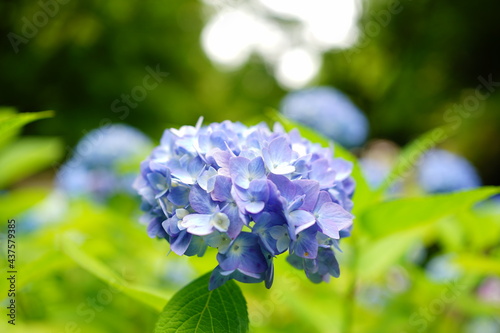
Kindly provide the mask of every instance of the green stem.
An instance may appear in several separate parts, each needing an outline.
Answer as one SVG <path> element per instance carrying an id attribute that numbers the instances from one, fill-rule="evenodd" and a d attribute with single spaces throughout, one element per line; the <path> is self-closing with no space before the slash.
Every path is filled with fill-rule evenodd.
<path id="1" fill-rule="evenodd" d="M 355 310 L 356 296 L 357 270 L 357 247 L 355 242 L 353 238 L 352 249 L 352 254 L 353 258 L 352 263 L 352 274 L 345 297 L 345 307 L 343 319 L 343 323 L 341 331 L 343 333 L 351 333 L 352 329 L 353 319 Z"/>

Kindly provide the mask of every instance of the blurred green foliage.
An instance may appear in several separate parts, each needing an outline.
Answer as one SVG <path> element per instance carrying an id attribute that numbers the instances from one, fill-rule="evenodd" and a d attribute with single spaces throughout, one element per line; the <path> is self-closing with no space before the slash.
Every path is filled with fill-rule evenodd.
<path id="1" fill-rule="evenodd" d="M 36 34 L 14 47 L 7 36 L 11 33 L 22 37 L 27 25 L 43 8 L 37 1 L 0 1 L 0 10 L 4 18 L 0 24 L 1 43 L 0 66 L 0 105 L 12 105 L 23 111 L 54 109 L 60 114 L 54 121 L 29 125 L 29 134 L 61 135 L 70 147 L 87 131 L 99 126 L 104 119 L 129 122 L 157 139 L 167 125 L 193 124 L 200 115 L 204 115 L 207 121 L 245 120 L 269 107 L 277 108 L 286 91 L 280 88 L 267 65 L 257 55 L 237 71 L 220 70 L 207 59 L 200 46 L 200 34 L 211 12 L 202 2 L 193 0 L 107 2 L 89 1 L 71 1 L 57 6 L 57 12 L 39 27 L 35 26 Z M 447 144 L 449 149 L 460 152 L 477 165 L 486 184 L 500 184 L 500 177 L 496 171 L 500 166 L 500 146 L 490 143 L 497 141 L 500 130 L 500 96 L 497 84 L 482 92 L 490 95 L 471 111 L 460 114 L 455 105 L 461 108 L 481 82 L 478 77 L 500 83 L 499 47 L 498 39 L 500 27 L 495 23 L 500 4 L 494 0 L 440 2 L 430 1 L 399 1 L 398 12 L 384 19 L 384 14 L 390 6 L 390 0 L 363 1 L 363 15 L 359 23 L 361 38 L 351 49 L 328 51 L 323 56 L 323 68 L 312 84 L 332 85 L 346 92 L 369 117 L 372 137 L 391 139 L 402 146 L 421 133 L 444 123 L 456 126 L 456 138 Z M 133 88 L 142 85 L 148 66 L 169 73 L 156 88 L 148 91 L 144 100 L 123 109 L 122 95 L 130 94 Z M 240 1 L 213 1 L 221 8 L 239 5 Z M 59 3 L 48 0 L 41 3 Z"/>

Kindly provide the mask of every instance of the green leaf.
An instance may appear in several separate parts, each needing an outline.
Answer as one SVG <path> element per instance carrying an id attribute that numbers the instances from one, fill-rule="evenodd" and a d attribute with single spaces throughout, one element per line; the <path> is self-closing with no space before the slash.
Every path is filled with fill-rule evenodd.
<path id="1" fill-rule="evenodd" d="M 55 113 L 52 111 L 47 111 L 31 113 L 16 113 L 14 108 L 0 108 L 0 147 L 4 146 L 4 145 L 14 137 L 23 126 L 27 124 L 36 120 L 52 117 Z"/>
<path id="2" fill-rule="evenodd" d="M 63 153 L 63 146 L 60 140 L 56 138 L 23 138 L 9 145 L 0 152 L 0 188 L 4 188 L 18 181 L 45 169 L 60 159 Z"/>
<path id="3" fill-rule="evenodd" d="M 460 215 L 458 221 L 466 237 L 468 247 L 477 251 L 482 251 L 498 245 L 498 241 L 500 238 L 500 212 L 484 212 L 479 209 Z"/>
<path id="4" fill-rule="evenodd" d="M 413 169 L 417 164 L 423 154 L 428 150 L 445 141 L 445 140 L 451 136 L 449 127 L 442 126 L 444 127 L 439 127 L 425 133 L 413 141 L 404 148 L 396 161 L 395 165 L 382 185 L 378 188 L 377 193 L 385 193 L 393 183 L 406 177 Z"/>
<path id="5" fill-rule="evenodd" d="M 12 218 L 16 218 L 25 211 L 39 203 L 46 198 L 49 193 L 49 189 L 43 188 L 34 187 L 32 188 L 23 188 L 15 189 L 4 194 L 0 196 L 0 215 Z M 20 223 L 24 223 L 21 220 Z"/>
<path id="6" fill-rule="evenodd" d="M 229 281 L 221 287 L 211 291 L 208 290 L 210 273 L 208 273 L 192 282 L 174 295 L 161 314 L 155 328 L 155 333 L 178 333 L 182 332 L 203 333 L 213 332 L 217 333 L 221 332 L 244 333 L 248 331 L 248 316 L 246 302 L 240 289 L 233 281 Z"/>
<path id="7" fill-rule="evenodd" d="M 483 187 L 476 189 L 448 194 L 443 194 L 412 198 L 406 198 L 383 202 L 372 206 L 365 211 L 358 221 L 363 229 L 375 237 L 379 237 L 421 226 L 425 224 L 430 223 L 447 216 L 456 215 L 468 210 L 476 203 L 500 192 L 500 187 Z"/>
<path id="8" fill-rule="evenodd" d="M 499 258 L 481 256 L 472 254 L 463 254 L 454 259 L 454 263 L 458 264 L 461 267 L 466 271 L 470 273 L 475 273 L 479 274 L 500 276 L 500 262 Z"/>
<path id="9" fill-rule="evenodd" d="M 3 120 L 11 117 L 17 113 L 17 111 L 15 108 L 11 107 L 0 107 L 0 124 L 1 124 Z"/>
<path id="10" fill-rule="evenodd" d="M 80 249 L 76 243 L 70 239 L 71 234 L 64 234 L 61 242 L 63 252 L 77 263 L 81 267 L 105 282 L 117 290 L 142 303 L 160 312 L 168 298 L 169 297 L 162 292 L 151 288 L 132 285 L 125 281 L 108 267 L 98 260 Z"/>
<path id="11" fill-rule="evenodd" d="M 458 251 L 465 245 L 466 241 L 466 237 L 464 229 L 457 218 L 444 218 L 439 220 L 437 224 L 437 236 L 443 246 L 443 250 L 446 252 L 453 252 Z"/>
<path id="12" fill-rule="evenodd" d="M 432 226 L 427 225 L 409 231 L 396 233 L 375 241 L 371 242 L 361 247 L 359 251 L 360 255 L 357 264 L 357 269 L 359 276 L 368 280 L 369 281 L 374 278 L 387 271 L 390 267 L 398 262 L 418 240 L 422 239 L 426 233 L 432 231 Z"/>
<path id="13" fill-rule="evenodd" d="M 18 283 L 18 288 L 22 288 L 28 283 L 33 281 L 42 280 L 47 276 L 53 273 L 67 268 L 69 265 L 73 265 L 73 263 L 67 256 L 61 255 L 61 253 L 51 248 L 49 248 L 46 253 L 44 253 L 39 257 L 27 263 L 23 264 L 23 274 L 19 276 Z"/>

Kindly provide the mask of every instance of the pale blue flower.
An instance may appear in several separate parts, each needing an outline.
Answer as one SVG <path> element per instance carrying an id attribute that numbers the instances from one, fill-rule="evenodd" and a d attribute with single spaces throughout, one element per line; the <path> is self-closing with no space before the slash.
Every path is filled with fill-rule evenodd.
<path id="1" fill-rule="evenodd" d="M 136 175 L 127 170 L 130 164 L 142 159 L 151 148 L 153 144 L 146 136 L 136 129 L 127 125 L 117 124 L 96 129 L 85 135 L 78 143 L 71 158 L 61 167 L 57 175 L 57 186 L 71 197 L 79 197 L 86 196 L 99 201 L 103 201 L 119 193 L 132 193 L 132 184 Z M 153 174 L 149 176 L 151 184 L 155 185 L 151 188 L 157 195 L 161 195 L 162 190 L 170 186 L 165 175 Z"/>
<path id="2" fill-rule="evenodd" d="M 348 97 L 341 92 L 331 87 L 314 87 L 289 93 L 283 100 L 281 104 L 281 110 L 284 115 L 296 121 L 312 128 L 329 138 L 348 148 L 359 146 L 364 143 L 368 135 L 369 125 L 365 116 L 352 102 Z"/>
<path id="3" fill-rule="evenodd" d="M 443 193 L 452 192 L 479 187 L 481 183 L 480 177 L 475 169 L 469 161 L 462 157 L 442 149 L 434 149 L 427 152 L 421 159 L 418 168 L 418 180 L 421 187 L 428 193 Z"/>

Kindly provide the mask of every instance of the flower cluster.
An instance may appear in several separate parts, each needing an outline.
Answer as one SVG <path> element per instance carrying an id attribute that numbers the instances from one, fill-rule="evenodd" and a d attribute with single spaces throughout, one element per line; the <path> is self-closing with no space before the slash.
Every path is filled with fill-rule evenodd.
<path id="1" fill-rule="evenodd" d="M 129 166 L 133 161 L 144 159 L 144 152 L 151 150 L 152 144 L 148 137 L 133 127 L 120 124 L 114 124 L 92 130 L 82 138 L 74 149 L 72 157 L 62 166 L 57 175 L 58 187 L 68 194 L 74 197 L 89 196 L 98 201 L 102 201 L 118 193 L 132 192 L 131 186 L 136 175 Z"/>
<path id="2" fill-rule="evenodd" d="M 425 154 L 421 159 L 417 170 L 419 183 L 425 192 L 430 193 L 445 193 L 452 192 L 479 187 L 482 183 L 477 172 L 470 162 L 464 158 L 442 149 L 432 149 Z"/>
<path id="3" fill-rule="evenodd" d="M 368 121 L 364 115 L 351 101 L 348 97 L 341 92 L 333 88 L 327 87 L 314 87 L 290 93 L 283 100 L 281 104 L 281 110 L 285 116 L 312 128 L 329 138 L 348 148 L 356 147 L 361 145 L 365 142 L 369 128 Z"/>
<path id="4" fill-rule="evenodd" d="M 273 279 L 273 257 L 288 251 L 290 255 L 287 260 L 294 266 L 305 271 L 312 282 L 326 281 L 331 276 L 339 277 L 339 267 L 333 251 L 340 238 L 349 236 L 353 218 L 351 214 L 354 183 L 350 176 L 352 164 L 344 160 L 333 158 L 332 151 L 303 139 L 297 131 L 286 132 L 277 124 L 272 132 L 265 124 L 250 127 L 228 121 L 203 127 L 200 120 L 195 127 L 189 126 L 165 131 L 160 144 L 141 165 L 141 174 L 133 185 L 143 198 L 144 222 L 148 224 L 148 232 L 151 237 L 165 238 L 170 244 L 171 250 L 179 255 L 203 255 L 208 246 L 216 248 L 218 265 L 213 271 L 209 288 L 214 289 L 231 279 L 249 283 L 265 281 L 269 289 Z"/>

